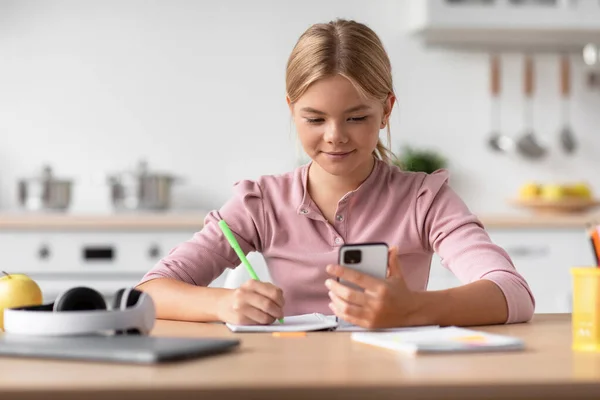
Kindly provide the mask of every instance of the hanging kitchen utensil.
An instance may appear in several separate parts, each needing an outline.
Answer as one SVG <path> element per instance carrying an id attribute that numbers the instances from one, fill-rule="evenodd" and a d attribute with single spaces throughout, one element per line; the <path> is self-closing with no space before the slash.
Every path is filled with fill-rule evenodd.
<path id="1" fill-rule="evenodd" d="M 42 173 L 38 176 L 18 180 L 18 201 L 20 206 L 25 209 L 32 211 L 64 211 L 68 209 L 71 201 L 72 181 L 65 179 L 57 179 L 54 175 L 51 167 L 46 165 L 42 169 Z"/>
<path id="2" fill-rule="evenodd" d="M 524 121 L 525 129 L 524 133 L 517 141 L 517 149 L 519 153 L 527 158 L 534 159 L 539 159 L 545 157 L 548 151 L 546 147 L 539 139 L 533 130 L 533 106 L 534 76 L 535 73 L 533 59 L 529 54 L 524 59 L 524 73 L 523 86 L 525 98 L 524 105 Z"/>
<path id="3" fill-rule="evenodd" d="M 583 51 L 583 59 L 585 64 L 589 66 L 594 66 L 600 62 L 600 51 L 597 46 L 593 43 L 589 43 L 584 46 Z"/>
<path id="4" fill-rule="evenodd" d="M 492 129 L 491 134 L 488 140 L 488 144 L 490 148 L 497 152 L 508 152 L 513 150 L 515 146 L 514 140 L 510 137 L 501 133 L 501 120 L 500 103 L 501 81 L 501 61 L 499 55 L 490 55 L 490 83 L 491 105 L 491 125 Z"/>
<path id="5" fill-rule="evenodd" d="M 599 81 L 600 83 L 600 48 L 595 43 L 589 43 L 584 46 L 583 51 L 583 60 L 586 65 L 585 73 L 586 75 L 586 81 L 588 88 L 593 89 L 600 88 Z"/>
<path id="6" fill-rule="evenodd" d="M 560 132 L 560 142 L 565 152 L 570 154 L 575 152 L 577 145 L 575 137 L 570 127 L 570 92 L 571 88 L 570 63 L 569 56 L 565 54 L 560 59 L 560 82 L 562 99 L 561 100 L 562 112 L 563 126 Z"/>

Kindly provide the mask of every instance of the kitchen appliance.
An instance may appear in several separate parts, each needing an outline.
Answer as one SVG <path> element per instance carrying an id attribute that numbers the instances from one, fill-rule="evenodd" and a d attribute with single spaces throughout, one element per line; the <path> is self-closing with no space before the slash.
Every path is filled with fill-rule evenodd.
<path id="1" fill-rule="evenodd" d="M 115 210 L 120 211 L 154 211 L 167 210 L 171 204 L 171 195 L 172 185 L 180 181 L 182 179 L 172 175 L 163 173 L 153 173 L 149 171 L 147 162 L 142 160 L 138 164 L 137 169 L 130 171 L 126 171 L 109 176 L 108 180 L 110 185 L 111 202 Z"/>
<path id="2" fill-rule="evenodd" d="M 18 181 L 18 202 L 20 206 L 28 210 L 43 211 L 66 211 L 71 203 L 72 181 L 67 179 L 57 179 L 54 175 L 51 167 L 47 165 L 42 168 L 42 173 L 38 176 L 22 179 Z"/>

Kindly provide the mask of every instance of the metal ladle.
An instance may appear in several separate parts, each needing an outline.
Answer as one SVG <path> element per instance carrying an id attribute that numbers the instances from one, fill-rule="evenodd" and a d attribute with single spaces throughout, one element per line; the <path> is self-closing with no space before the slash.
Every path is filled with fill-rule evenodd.
<path id="1" fill-rule="evenodd" d="M 562 110 L 563 126 L 559 136 L 562 146 L 566 153 L 571 154 L 576 150 L 577 145 L 575 137 L 570 128 L 569 108 L 570 88 L 571 79 L 570 74 L 570 64 L 568 55 L 564 55 L 561 57 L 560 68 L 562 103 Z"/>
<path id="2" fill-rule="evenodd" d="M 595 66 L 600 60 L 598 47 L 594 44 L 592 43 L 588 43 L 588 44 L 584 46 L 583 53 L 583 57 L 584 63 L 588 66 Z"/>
<path id="3" fill-rule="evenodd" d="M 547 154 L 548 150 L 538 139 L 533 130 L 533 106 L 532 101 L 534 78 L 534 68 L 532 56 L 525 56 L 524 81 L 524 87 L 523 87 L 525 96 L 524 113 L 524 119 L 525 131 L 521 138 L 518 139 L 516 144 L 518 152 L 527 158 L 536 159 L 542 158 Z"/>
<path id="4" fill-rule="evenodd" d="M 491 103 L 491 121 L 492 131 L 487 143 L 493 151 L 500 152 L 508 152 L 513 150 L 515 146 L 514 140 L 510 137 L 501 133 L 500 124 L 500 82 L 501 78 L 500 73 L 501 66 L 500 63 L 500 59 L 498 55 L 492 55 L 490 58 L 490 81 Z"/>

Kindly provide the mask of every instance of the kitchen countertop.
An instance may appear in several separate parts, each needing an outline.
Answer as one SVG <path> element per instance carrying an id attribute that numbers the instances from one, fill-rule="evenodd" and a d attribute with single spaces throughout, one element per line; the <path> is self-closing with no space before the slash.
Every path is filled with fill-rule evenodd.
<path id="1" fill-rule="evenodd" d="M 149 229 L 168 230 L 197 230 L 202 227 L 206 213 L 201 211 L 187 212 L 174 212 L 153 213 L 78 214 L 64 213 L 42 213 L 10 212 L 0 213 L 0 229 L 7 230 L 32 230 L 36 229 L 49 230 L 57 229 L 64 230 L 74 229 L 79 230 L 111 230 L 116 229 L 145 230 Z M 600 221 L 600 214 L 591 214 L 587 213 L 558 215 L 554 214 L 521 214 L 511 213 L 503 214 L 483 213 L 478 216 L 487 229 L 534 228 L 557 228 L 561 229 L 574 228 L 584 228 L 586 224 L 595 220 Z"/>
<path id="2" fill-rule="evenodd" d="M 587 224 L 597 221 L 600 222 L 600 214 L 595 213 L 565 214 L 539 214 L 526 213 L 522 214 L 480 214 L 479 218 L 486 228 L 493 228 L 497 229 L 504 228 L 557 228 L 561 229 L 572 228 L 585 228 Z"/>
<path id="3" fill-rule="evenodd" d="M 206 212 L 195 211 L 197 212 L 162 212 L 98 214 L 42 213 L 37 212 L 33 213 L 0 213 L 0 229 L 9 230 L 29 230 L 36 229 L 49 230 L 53 229 L 68 230 L 109 230 L 118 229 L 145 230 L 149 229 L 168 230 L 199 230 L 203 225 Z"/>

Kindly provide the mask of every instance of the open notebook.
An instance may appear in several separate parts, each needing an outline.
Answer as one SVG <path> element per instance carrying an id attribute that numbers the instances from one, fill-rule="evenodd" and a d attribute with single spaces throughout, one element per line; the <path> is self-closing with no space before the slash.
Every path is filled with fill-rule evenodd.
<path id="1" fill-rule="evenodd" d="M 352 333 L 352 340 L 358 342 L 411 354 L 432 353 L 464 352 L 516 351 L 525 349 L 524 341 L 518 338 L 451 326 L 437 329 L 423 330 L 416 332 L 358 332 Z"/>
<path id="2" fill-rule="evenodd" d="M 344 331 L 366 331 L 366 329 L 340 321 L 336 321 L 336 317 L 331 315 L 326 315 L 318 313 L 313 313 L 294 316 L 285 316 L 283 324 L 276 321 L 270 325 L 242 325 L 226 324 L 229 329 L 234 332 L 302 332 L 327 330 Z M 385 331 L 410 330 L 428 328 L 436 328 L 431 326 L 426 327 L 393 328 L 382 330 Z"/>

